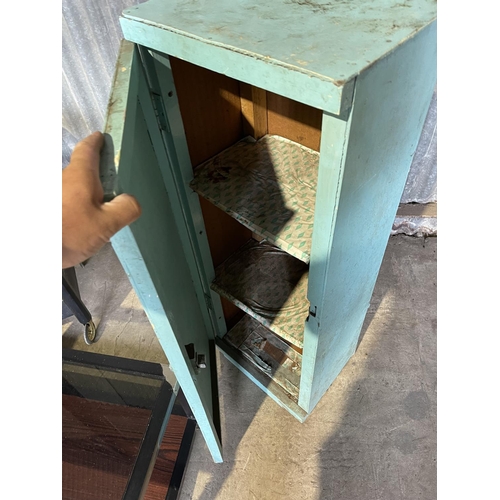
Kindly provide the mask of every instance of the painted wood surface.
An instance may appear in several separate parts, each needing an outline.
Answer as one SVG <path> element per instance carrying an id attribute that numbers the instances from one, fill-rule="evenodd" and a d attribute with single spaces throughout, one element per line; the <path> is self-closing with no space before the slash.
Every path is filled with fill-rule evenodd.
<path id="1" fill-rule="evenodd" d="M 200 286 L 192 272 L 193 251 L 186 247 L 186 235 L 179 231 L 179 201 L 165 188 L 164 175 L 171 165 L 160 165 L 160 159 L 165 163 L 165 151 L 161 151 L 159 139 L 153 139 L 160 129 L 147 126 L 147 117 L 155 114 L 146 79 L 137 50 L 131 43 L 123 43 L 115 83 L 110 100 L 109 114 L 105 130 L 107 137 L 101 163 L 101 175 L 109 195 L 125 192 L 135 195 L 142 207 L 142 215 L 137 221 L 117 233 L 110 241 L 141 302 L 190 406 L 215 461 L 222 462 L 221 447 L 214 423 L 213 402 L 212 380 L 209 341 L 214 332 L 207 329 L 207 308 L 200 308 L 200 298 L 195 289 Z M 206 355 L 207 369 L 196 370 L 184 346 L 194 342 L 196 351 Z M 115 169 L 113 193 L 109 193 L 111 181 L 108 173 Z M 153 146 L 152 139 L 156 141 L 156 152 Z"/>
<path id="2" fill-rule="evenodd" d="M 371 2 L 358 2 L 342 0 L 303 1 L 299 0 L 205 0 L 181 1 L 150 0 L 146 3 L 124 10 L 121 27 L 127 39 L 161 50 L 167 48 L 170 54 L 259 87 L 333 113 L 338 113 L 343 84 L 352 79 L 436 18 L 436 0 L 378 0 Z"/>
<path id="3" fill-rule="evenodd" d="M 436 23 L 433 23 L 393 53 L 357 78 L 352 110 L 348 121 L 344 122 L 329 114 L 324 114 L 315 221 L 309 277 L 309 298 L 314 316 L 310 315 L 305 331 L 302 375 L 299 403 L 306 411 L 311 411 L 328 388 L 355 350 L 411 163 L 420 135 L 436 81 Z"/>
<path id="4" fill-rule="evenodd" d="M 311 411 L 355 350 L 361 328 L 435 82 L 435 25 L 436 5 L 434 0 L 377 0 L 369 4 L 334 0 L 327 3 L 280 0 L 274 3 L 238 1 L 194 0 L 190 2 L 152 0 L 124 12 L 121 22 L 125 38 L 263 90 L 323 110 L 320 165 L 310 265 L 308 298 L 311 305 L 304 336 L 304 351 L 298 410 L 243 360 L 238 352 L 217 340 L 224 353 L 258 385 L 301 420 Z M 150 182 L 166 185 L 166 200 L 176 232 L 180 255 L 166 252 L 164 258 L 184 261 L 175 272 L 176 282 L 189 276 L 192 285 L 182 292 L 181 317 L 189 314 L 186 304 L 197 303 L 199 326 L 211 324 L 219 337 L 225 333 L 220 303 L 215 295 L 206 296 L 206 285 L 214 274 L 197 194 L 187 191 L 192 173 L 168 57 L 159 53 L 156 58 L 166 69 L 158 90 L 165 102 L 153 108 L 143 103 L 128 112 L 142 114 L 150 129 L 156 155 L 150 146 L 141 152 L 145 138 L 134 144 L 133 160 L 157 157 L 163 141 L 169 166 L 166 170 L 163 158 L 153 169 L 160 177 L 148 172 Z M 168 297 L 165 281 L 167 263 L 142 261 L 144 249 L 124 231 L 125 240 L 115 242 L 126 254 L 137 256 L 127 262 L 137 281 L 147 280 L 141 295 L 153 325 L 165 313 L 170 323 L 178 319 L 161 299 Z M 199 425 L 216 460 L 218 443 L 209 416 Z M 159 109 L 165 110 L 166 126 L 157 139 L 150 120 Z M 188 383 L 185 367 L 173 367 L 181 385 Z M 178 326 L 159 334 L 160 340 L 174 340 Z M 186 356 L 180 347 L 171 345 L 175 360 Z M 206 398 L 192 395 L 196 404 L 206 405 Z M 149 196 L 162 198 L 155 183 Z M 200 289 L 206 297 L 206 311 L 200 301 Z M 156 302 L 146 291 L 159 290 Z M 150 217 L 155 225 L 165 214 Z M 167 245 L 159 236 L 155 245 Z M 163 71 L 156 65 L 158 76 Z"/>
<path id="5" fill-rule="evenodd" d="M 198 198 L 189 187 L 193 174 L 182 120 L 169 58 L 151 52 L 140 46 L 141 59 L 146 71 L 149 88 L 143 87 L 139 89 L 139 99 L 145 111 L 145 116 L 153 147 L 157 156 L 165 188 L 171 201 L 171 207 L 193 282 L 194 289 L 209 337 L 217 330 L 226 331 L 218 298 L 210 289 L 209 284 L 213 280 L 214 270 L 210 257 L 207 238 Z M 154 106 L 152 106 L 150 95 L 154 98 Z"/>
<path id="6" fill-rule="evenodd" d="M 200 44 L 198 40 L 162 28 L 154 25 L 146 25 L 142 22 L 130 18 L 122 17 L 120 21 L 125 38 L 136 43 L 164 52 L 201 67 L 206 67 L 212 71 L 226 75 L 241 81 L 304 103 L 317 108 L 326 109 L 333 113 L 340 113 L 343 105 L 343 88 L 336 85 L 332 82 L 299 72 L 291 78 L 289 68 L 279 65 L 271 65 L 265 60 L 248 57 L 242 62 L 241 55 L 237 52 L 214 45 Z"/>

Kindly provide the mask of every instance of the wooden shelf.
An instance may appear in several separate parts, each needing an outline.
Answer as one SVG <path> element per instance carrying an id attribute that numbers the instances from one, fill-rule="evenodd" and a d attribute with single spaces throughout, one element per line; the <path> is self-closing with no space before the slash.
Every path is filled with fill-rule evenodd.
<path id="1" fill-rule="evenodd" d="M 215 291 L 233 303 L 273 332 L 299 348 L 303 348 L 304 325 L 309 309 L 307 294 L 308 266 L 302 262 L 265 241 L 259 243 L 252 239 L 248 242 L 216 269 L 216 275 L 211 287 Z"/>
<path id="2" fill-rule="evenodd" d="M 308 264 L 310 257 L 319 157 L 319 153 L 282 137 L 273 135 L 267 135 L 257 141 L 252 138 L 246 138 L 207 161 L 196 168 L 191 186 L 196 192 L 229 214 L 254 232 L 300 260 Z"/>
<path id="3" fill-rule="evenodd" d="M 294 401 L 298 401 L 300 383 L 302 356 L 275 335 L 251 316 L 246 315 L 223 337 L 226 342 L 237 349 L 262 372 L 276 382 L 279 386 L 285 390 Z"/>

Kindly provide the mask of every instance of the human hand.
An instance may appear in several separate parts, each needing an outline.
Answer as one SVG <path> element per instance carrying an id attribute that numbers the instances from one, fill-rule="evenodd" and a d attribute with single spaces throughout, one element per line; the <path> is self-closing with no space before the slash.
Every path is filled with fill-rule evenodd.
<path id="1" fill-rule="evenodd" d="M 104 142 L 103 133 L 96 132 L 78 143 L 75 147 L 69 165 L 62 171 L 62 265 L 63 269 L 77 265 L 96 253 L 119 230 L 136 220 L 141 215 L 141 209 L 139 204 L 133 196 L 126 194 L 121 194 L 109 202 L 103 203 L 104 194 L 99 177 L 99 169 L 100 151 Z"/>

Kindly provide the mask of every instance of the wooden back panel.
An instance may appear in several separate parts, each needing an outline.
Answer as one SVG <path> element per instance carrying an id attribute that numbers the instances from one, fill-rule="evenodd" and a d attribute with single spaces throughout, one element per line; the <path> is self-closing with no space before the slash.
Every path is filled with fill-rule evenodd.
<path id="1" fill-rule="evenodd" d="M 320 150 L 322 111 L 320 110 L 267 91 L 267 113 L 268 133 L 281 136 L 301 144 L 316 151 Z"/>

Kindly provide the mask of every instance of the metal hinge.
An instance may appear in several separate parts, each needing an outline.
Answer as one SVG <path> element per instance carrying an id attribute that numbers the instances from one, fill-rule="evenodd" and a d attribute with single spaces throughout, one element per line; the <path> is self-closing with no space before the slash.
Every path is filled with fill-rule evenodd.
<path id="1" fill-rule="evenodd" d="M 160 129 L 165 131 L 170 132 L 170 131 L 166 117 L 164 113 L 164 109 L 163 102 L 161 95 L 151 92 L 152 101 L 160 128 Z"/>

